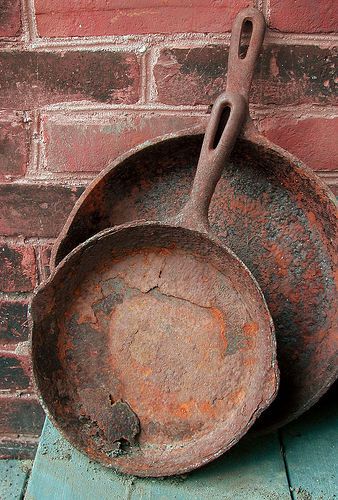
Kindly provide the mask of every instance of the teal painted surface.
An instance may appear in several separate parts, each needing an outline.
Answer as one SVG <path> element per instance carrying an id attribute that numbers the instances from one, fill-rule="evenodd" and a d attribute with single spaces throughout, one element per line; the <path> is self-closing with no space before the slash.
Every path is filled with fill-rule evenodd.
<path id="1" fill-rule="evenodd" d="M 121 499 L 192 499 L 196 500 L 221 499 L 282 500 L 290 498 L 284 465 L 277 436 L 272 435 L 261 438 L 246 438 L 225 456 L 211 464 L 183 478 L 167 479 L 141 479 L 119 475 L 90 461 L 65 441 L 47 420 L 46 422 L 26 494 L 26 500 L 89 500 L 98 499 L 102 500 Z"/>
<path id="2" fill-rule="evenodd" d="M 276 434 L 259 438 L 245 438 L 234 448 L 221 458 L 209 465 L 190 474 L 186 479 L 168 480 L 138 480 L 133 484 L 132 500 L 151 499 L 180 499 L 207 500 L 211 499 L 238 500 L 250 499 L 255 500 L 279 500 L 290 499 L 290 495 L 279 443 Z"/>
<path id="3" fill-rule="evenodd" d="M 112 471 L 107 470 L 93 462 L 76 450 L 64 439 L 60 435 L 50 422 L 46 420 L 40 441 L 26 493 L 24 500 L 108 500 L 130 498 L 129 493 L 132 481 L 130 477 L 117 475 Z"/>
<path id="4" fill-rule="evenodd" d="M 22 498 L 24 490 L 32 465 L 32 461 L 26 460 L 0 460 L 0 500 L 18 500 Z"/>
<path id="5" fill-rule="evenodd" d="M 283 429 L 281 433 L 284 447 L 286 460 L 294 500 L 331 500 L 338 499 L 338 453 L 337 449 L 338 435 L 338 400 L 334 388 L 316 407 L 292 424 Z"/>
<path id="6" fill-rule="evenodd" d="M 285 453 L 283 459 L 277 434 L 254 438 L 247 437 L 221 458 L 209 465 L 184 477 L 161 479 L 140 479 L 117 474 L 112 471 L 90 461 L 64 440 L 50 423 L 46 422 L 25 497 L 26 500 L 110 500 L 114 499 L 129 500 L 210 500 L 247 500 L 338 500 L 337 475 L 337 462 L 338 412 L 336 395 L 332 392 L 318 405 L 294 423 L 289 425 L 280 433 Z M 289 483 L 292 489 L 290 494 Z"/>

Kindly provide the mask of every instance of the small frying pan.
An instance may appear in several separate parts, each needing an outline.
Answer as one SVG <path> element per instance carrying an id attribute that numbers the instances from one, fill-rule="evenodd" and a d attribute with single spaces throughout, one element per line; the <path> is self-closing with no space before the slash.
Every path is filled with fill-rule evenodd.
<path id="1" fill-rule="evenodd" d="M 224 93 L 218 98 L 213 108 L 202 146 L 197 171 L 189 200 L 179 215 L 162 222 L 136 222 L 101 232 L 70 253 L 43 287 L 38 290 L 31 304 L 32 350 L 34 377 L 47 413 L 68 440 L 95 460 L 124 472 L 140 476 L 163 476 L 186 472 L 212 460 L 231 447 L 248 429 L 276 395 L 278 381 L 273 324 L 263 296 L 256 282 L 244 264 L 209 231 L 208 210 L 213 192 L 247 114 L 247 100 L 239 94 Z M 247 64 L 252 68 L 260 45 L 247 50 Z M 253 35 L 257 27 L 253 18 Z"/>

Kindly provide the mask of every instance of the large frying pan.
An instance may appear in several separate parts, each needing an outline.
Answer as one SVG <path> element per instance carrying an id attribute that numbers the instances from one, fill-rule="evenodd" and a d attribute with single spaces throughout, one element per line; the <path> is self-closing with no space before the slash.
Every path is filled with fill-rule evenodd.
<path id="1" fill-rule="evenodd" d="M 211 203 L 209 214 L 212 230 L 244 261 L 258 281 L 264 293 L 275 323 L 281 376 L 280 391 L 275 401 L 260 420 L 261 427 L 267 429 L 282 425 L 296 417 L 315 403 L 337 377 L 337 336 L 335 264 L 336 220 L 336 202 L 331 192 L 317 176 L 296 158 L 259 135 L 248 118 L 244 132 L 235 145 L 230 164 L 224 166 L 224 171 Z M 98 232 L 112 226 L 139 219 L 158 220 L 178 212 L 186 200 L 190 190 L 202 142 L 204 126 L 195 129 L 168 135 L 143 144 L 113 161 L 87 188 L 74 207 L 53 249 L 51 261 L 52 269 L 75 247 Z"/>
<path id="2" fill-rule="evenodd" d="M 180 213 L 161 222 L 139 221 L 103 231 L 72 251 L 54 272 L 49 281 L 38 290 L 31 304 L 33 369 L 35 380 L 49 415 L 68 439 L 92 458 L 131 474 L 156 476 L 178 474 L 200 466 L 223 453 L 243 435 L 276 395 L 278 378 L 272 321 L 263 296 L 250 272 L 232 252 L 218 241 L 209 229 L 208 210 L 211 198 L 247 113 L 247 100 L 244 95 L 226 92 L 219 97 L 214 105 L 205 135 L 190 197 Z M 246 57 L 240 63 L 246 78 L 245 93 L 249 87 L 254 66 L 264 34 L 264 19 L 256 10 L 248 9 L 238 16 L 234 32 L 240 34 L 242 24 L 249 19 L 254 27 Z M 231 53 L 239 48 L 235 35 L 231 42 Z"/>

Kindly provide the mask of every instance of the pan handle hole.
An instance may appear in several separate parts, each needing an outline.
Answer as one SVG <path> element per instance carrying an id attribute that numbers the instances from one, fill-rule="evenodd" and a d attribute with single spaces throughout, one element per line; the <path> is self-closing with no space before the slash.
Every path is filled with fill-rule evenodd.
<path id="1" fill-rule="evenodd" d="M 230 114 L 231 109 L 230 106 L 227 106 L 223 108 L 221 115 L 215 135 L 213 143 L 213 148 L 214 150 L 217 146 L 221 138 L 227 124 Z"/>
<path id="2" fill-rule="evenodd" d="M 240 38 L 240 42 L 238 55 L 240 59 L 245 59 L 251 39 L 253 27 L 252 21 L 248 20 L 246 20 L 242 25 L 241 33 Z"/>

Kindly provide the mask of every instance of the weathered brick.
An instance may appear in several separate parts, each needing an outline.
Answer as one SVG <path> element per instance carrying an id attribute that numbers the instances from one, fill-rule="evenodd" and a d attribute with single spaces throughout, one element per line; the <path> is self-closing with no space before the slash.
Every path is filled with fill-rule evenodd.
<path id="1" fill-rule="evenodd" d="M 35 51 L 0 51 L 0 106 L 4 109 L 34 109 L 41 106 L 59 102 L 84 100 L 111 103 L 133 103 L 138 100 L 140 80 L 138 57 L 132 53 L 99 50 L 95 51 L 72 50 L 63 52 L 58 51 L 54 52 L 48 51 L 39 52 Z"/>
<path id="2" fill-rule="evenodd" d="M 16 178 L 21 177 L 25 174 L 28 160 L 29 150 L 29 124 L 24 125 L 22 119 L 13 119 L 6 121 L 0 121 L 0 181 L 12 180 Z"/>
<path id="3" fill-rule="evenodd" d="M 271 118 L 265 118 L 259 122 L 259 128 L 262 133 L 273 142 L 279 145 L 298 157 L 314 170 L 335 170 L 337 167 L 338 149 L 338 117 L 328 118 L 315 117 L 309 118 L 300 118 L 298 119 L 283 115 L 277 115 Z"/>
<path id="4" fill-rule="evenodd" d="M 47 185 L 26 184 L 18 185 L 0 184 L 0 234 L 10 236 L 15 236 L 22 235 L 26 237 L 37 237 L 52 238 L 57 236 L 64 224 L 67 217 L 79 195 L 83 192 L 83 188 L 77 187 L 68 187 L 56 185 L 45 186 Z"/>
<path id="5" fill-rule="evenodd" d="M 20 4 L 20 0 L 0 0 L 0 37 L 14 37 L 20 35 L 21 29 L 21 19 Z"/>
<path id="6" fill-rule="evenodd" d="M 39 247 L 39 248 L 40 270 L 41 268 L 41 281 L 45 281 L 49 277 L 50 273 L 50 256 L 51 258 L 52 245 L 43 245 Z"/>
<path id="7" fill-rule="evenodd" d="M 190 0 L 186 5 L 176 0 L 167 0 L 163 3 L 156 0 L 144 0 L 135 2 L 135 0 L 98 0 L 94 2 L 90 0 L 57 0 L 35 0 L 37 23 L 39 34 L 46 37 L 91 36 L 157 33 L 193 32 L 222 32 L 230 30 L 234 17 L 240 9 L 253 4 L 251 0 L 194 0 Z"/>
<path id="8" fill-rule="evenodd" d="M 4 437 L 0 438 L 0 459 L 34 459 L 36 451 L 38 444 L 38 437 L 22 436 L 18 438 L 12 437 Z"/>
<path id="9" fill-rule="evenodd" d="M 47 169 L 54 172 L 89 172 L 100 171 L 113 159 L 124 152 L 145 141 L 164 134 L 184 129 L 197 124 L 201 121 L 201 117 L 194 115 L 187 115 L 156 113 L 152 112 L 132 113 L 119 112 L 114 114 L 100 115 L 99 121 L 89 114 L 85 116 L 81 114 L 77 119 L 74 115 L 70 117 L 64 116 L 46 116 L 43 120 L 44 137 L 46 144 Z"/>
<path id="10" fill-rule="evenodd" d="M 27 312 L 28 306 L 26 302 L 8 301 L 2 301 L 0 304 L 0 344 L 5 345 L 13 345 L 19 342 L 27 341 L 28 336 L 28 331 Z"/>
<path id="11" fill-rule="evenodd" d="M 338 21 L 338 12 L 336 0 L 322 0 L 318 1 L 300 0 L 270 0 L 270 27 L 281 31 L 301 33 L 312 33 L 321 32 L 325 33 L 337 31 Z"/>
<path id="12" fill-rule="evenodd" d="M 31 388 L 30 375 L 30 364 L 27 356 L 19 356 L 9 353 L 3 353 L 0 354 L 0 390 L 22 391 Z"/>
<path id="13" fill-rule="evenodd" d="M 15 397 L 0 396 L 0 435 L 11 435 L 22 434 L 36 436 L 40 434 L 45 415 L 42 408 L 37 400 L 33 399 L 27 399 Z"/>
<path id="14" fill-rule="evenodd" d="M 5 243 L 0 243 L 0 291 L 7 292 L 24 292 L 32 290 L 36 284 L 36 265 L 34 249 L 29 246 L 19 246 L 9 245 Z"/>
<path id="15" fill-rule="evenodd" d="M 335 85 L 335 62 L 336 49 L 309 45 L 270 45 L 264 49 L 256 68 L 253 87 L 251 92 L 250 101 L 254 103 L 267 104 L 291 105 L 309 103 L 335 104 L 338 100 Z M 227 68 L 227 48 L 219 45 L 211 45 L 202 47 L 186 49 L 181 48 L 163 49 L 155 67 L 154 72 L 158 93 L 158 101 L 168 104 L 181 104 L 192 105 L 212 103 L 218 94 L 225 89 Z"/>

